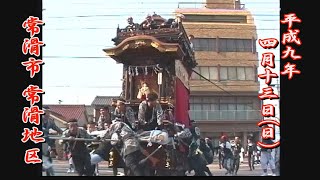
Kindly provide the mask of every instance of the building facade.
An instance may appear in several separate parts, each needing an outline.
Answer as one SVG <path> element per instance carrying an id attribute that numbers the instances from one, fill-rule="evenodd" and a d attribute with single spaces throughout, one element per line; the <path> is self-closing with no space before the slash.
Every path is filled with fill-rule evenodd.
<path id="1" fill-rule="evenodd" d="M 256 137 L 259 132 L 257 124 L 261 117 L 260 110 L 261 102 L 258 98 L 259 84 L 257 76 L 258 60 L 258 55 L 256 51 L 256 47 L 257 33 L 253 18 L 250 12 L 244 9 L 244 5 L 237 0 L 207 0 L 206 5 L 202 8 L 178 8 L 175 13 L 184 15 L 183 24 L 189 36 L 193 35 L 194 39 L 192 41 L 198 66 L 194 70 L 201 74 L 203 78 L 195 73 L 193 73 L 190 82 L 191 91 L 190 106 L 190 115 L 191 119 L 196 120 L 201 130 L 203 137 L 209 137 L 214 139 L 216 143 L 221 135 L 225 134 L 229 137 L 239 136 L 245 144 L 249 135 Z M 212 81 L 212 83 L 204 79 L 203 77 Z"/>

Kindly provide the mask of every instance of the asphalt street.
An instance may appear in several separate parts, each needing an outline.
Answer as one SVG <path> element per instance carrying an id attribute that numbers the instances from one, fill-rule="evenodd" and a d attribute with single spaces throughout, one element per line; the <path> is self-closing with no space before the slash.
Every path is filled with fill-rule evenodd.
<path id="1" fill-rule="evenodd" d="M 64 160 L 58 160 L 54 159 L 53 163 L 55 172 L 55 176 L 77 176 L 77 173 L 67 173 L 67 171 L 69 167 L 68 161 Z M 260 165 L 255 165 L 255 170 L 250 171 L 250 170 L 245 158 L 244 162 L 240 164 L 240 167 L 237 176 L 259 176 L 263 173 L 262 172 Z M 99 176 L 113 176 L 113 172 L 111 168 L 108 168 L 108 166 L 107 162 L 103 162 L 99 164 Z M 225 174 L 226 170 L 224 169 L 219 169 L 219 166 L 217 162 L 213 162 L 212 164 L 208 165 L 208 166 L 210 170 L 213 174 L 215 176 L 226 176 Z M 118 169 L 119 173 L 118 176 L 123 176 L 123 169 L 119 168 L 121 169 Z M 190 173 L 192 174 L 187 174 L 187 176 L 192 176 L 193 172 Z M 271 171 L 267 171 L 269 172 L 267 173 L 271 175 Z M 43 173 L 43 176 L 45 176 L 45 173 Z"/>

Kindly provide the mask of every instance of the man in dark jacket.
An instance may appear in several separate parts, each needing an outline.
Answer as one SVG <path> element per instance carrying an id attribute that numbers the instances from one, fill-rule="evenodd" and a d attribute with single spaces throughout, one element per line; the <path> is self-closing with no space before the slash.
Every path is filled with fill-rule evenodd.
<path id="1" fill-rule="evenodd" d="M 123 99 L 118 99 L 116 105 L 116 106 L 113 112 L 112 113 L 112 120 L 115 120 L 116 118 L 121 121 L 129 125 L 130 128 L 135 129 L 136 127 L 136 121 L 133 109 L 125 104 L 125 100 Z"/>
<path id="2" fill-rule="evenodd" d="M 221 143 L 220 145 L 222 149 L 223 165 L 223 167 L 227 170 L 226 175 L 232 175 L 233 161 L 233 155 L 231 147 L 231 144 L 228 139 L 227 136 L 222 136 L 221 139 Z"/>
<path id="3" fill-rule="evenodd" d="M 115 150 L 113 146 L 111 145 L 109 141 L 102 141 L 99 145 L 97 149 L 93 151 L 94 152 L 90 154 L 91 156 L 91 164 L 95 166 L 99 163 L 103 161 L 107 161 L 109 162 L 109 166 L 115 162 L 110 162 L 110 153 L 111 151 L 114 152 L 113 150 Z M 104 139 L 109 137 L 109 133 L 112 122 L 110 121 L 106 121 L 104 130 L 103 130 L 102 134 L 103 134 L 101 138 Z M 112 165 L 113 171 L 113 175 L 116 176 L 118 175 L 118 164 L 114 164 Z M 123 161 L 121 157 L 117 157 L 119 161 Z M 124 167 L 125 173 L 123 174 L 127 175 L 126 172 L 127 169 L 125 168 Z M 119 155 L 119 153 L 115 154 L 118 155 Z"/>
<path id="4" fill-rule="evenodd" d="M 252 141 L 251 139 L 248 139 L 247 151 L 248 163 L 250 170 L 250 171 L 254 170 L 254 154 L 258 152 L 255 151 L 257 151 L 257 147 L 256 146 Z"/>
<path id="5" fill-rule="evenodd" d="M 62 134 L 63 131 L 55 124 L 54 120 L 50 118 L 50 114 L 51 114 L 49 107 L 45 107 L 43 108 L 45 113 L 43 116 L 42 121 L 42 129 L 44 137 L 49 147 L 50 151 L 50 156 L 55 156 L 57 155 L 55 143 L 55 140 L 51 139 L 48 138 L 50 130 L 51 129 L 55 131 L 59 134 Z M 44 152 L 46 151 L 45 149 Z"/>
<path id="6" fill-rule="evenodd" d="M 63 137 L 68 137 L 71 139 L 64 141 L 61 143 L 65 142 L 69 144 L 70 151 L 75 168 L 79 176 L 84 176 L 82 175 L 89 176 L 93 176 L 94 170 L 93 166 L 91 165 L 90 158 L 89 150 L 87 148 L 85 141 L 75 141 L 74 138 L 79 138 L 92 139 L 92 137 L 88 134 L 86 130 L 79 128 L 77 123 L 77 119 L 71 119 L 69 122 L 69 129 L 63 132 L 62 138 Z"/>
<path id="7" fill-rule="evenodd" d="M 191 167 L 192 168 L 193 168 L 195 172 L 195 176 L 204 176 L 206 175 L 205 172 L 210 176 L 212 176 L 212 174 L 208 167 L 207 168 L 208 162 L 204 154 L 200 149 L 201 142 L 200 139 L 201 131 L 200 133 L 200 128 L 197 126 L 196 121 L 192 120 L 189 122 L 191 123 L 191 127 L 189 128 L 192 135 L 191 136 L 191 142 L 189 146 L 189 149 L 188 160 Z M 204 144 L 204 148 L 201 149 L 204 150 L 204 151 L 210 149 L 205 143 L 203 139 Z"/>
<path id="8" fill-rule="evenodd" d="M 158 101 L 158 95 L 154 93 L 149 93 L 146 100 L 141 102 L 139 106 L 138 116 L 138 120 L 140 124 L 145 128 L 142 128 L 146 131 L 150 130 L 154 130 L 154 129 L 162 124 L 163 111 L 161 106 L 159 102 Z"/>
<path id="9" fill-rule="evenodd" d="M 240 160 L 240 156 L 242 145 L 241 145 L 239 137 L 235 137 L 234 145 L 233 143 L 232 145 L 232 149 L 234 161 L 233 162 L 233 171 L 234 175 L 237 175 L 238 169 L 239 171 Z"/>

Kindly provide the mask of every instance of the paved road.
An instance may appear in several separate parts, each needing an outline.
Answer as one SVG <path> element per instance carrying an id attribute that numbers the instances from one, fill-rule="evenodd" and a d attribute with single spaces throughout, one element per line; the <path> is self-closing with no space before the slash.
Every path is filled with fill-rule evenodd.
<path id="1" fill-rule="evenodd" d="M 77 174 L 75 173 L 67 173 L 67 170 L 69 166 L 68 161 L 62 160 L 55 160 L 54 158 L 54 165 L 55 175 L 58 176 L 77 176 Z M 238 176 L 260 176 L 262 173 L 262 169 L 261 171 L 260 165 L 256 165 L 256 166 L 255 170 L 251 171 L 249 169 L 248 164 L 245 162 L 240 165 L 240 166 L 237 177 Z M 224 169 L 219 169 L 219 166 L 217 162 L 213 162 L 215 163 L 208 165 L 208 166 L 210 170 L 213 174 L 215 176 L 226 176 L 225 174 L 226 170 Z M 99 176 L 113 176 L 113 174 L 112 169 L 108 168 L 107 166 L 107 162 L 103 162 L 99 164 Z M 123 169 L 119 169 L 119 176 L 123 175 Z M 190 174 L 186 174 L 189 175 L 193 175 L 192 173 Z M 45 176 L 45 173 L 42 174 Z M 268 173 L 271 174 L 271 172 Z"/>

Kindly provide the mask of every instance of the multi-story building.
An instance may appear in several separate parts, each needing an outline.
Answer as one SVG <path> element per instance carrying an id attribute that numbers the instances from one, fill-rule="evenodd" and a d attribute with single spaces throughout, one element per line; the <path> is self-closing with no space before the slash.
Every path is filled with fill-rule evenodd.
<path id="1" fill-rule="evenodd" d="M 258 56 L 256 49 L 257 32 L 253 17 L 249 11 L 245 9 L 243 4 L 238 0 L 207 0 L 204 8 L 178 8 L 175 13 L 184 15 L 183 24 L 189 36 L 193 34 L 194 38 L 192 41 L 198 66 L 194 70 L 200 73 L 202 77 L 194 73 L 191 78 L 190 85 L 191 89 L 190 108 L 190 114 L 191 118 L 197 121 L 203 136 L 212 138 L 216 140 L 224 133 L 230 137 L 239 136 L 245 144 L 249 135 L 257 137 L 259 130 L 256 123 L 261 119 L 260 111 L 261 101 L 258 97 L 259 89 L 259 84 L 257 76 L 258 60 Z M 204 79 L 203 77 L 210 80 L 212 83 Z"/>

